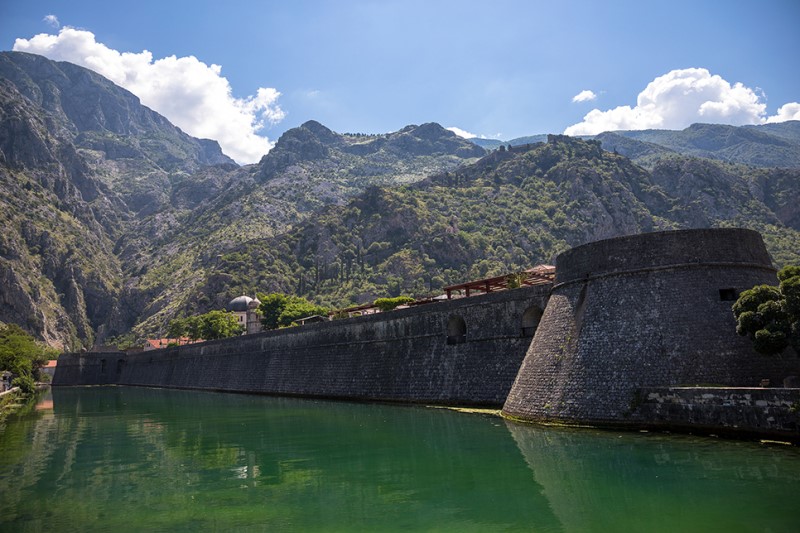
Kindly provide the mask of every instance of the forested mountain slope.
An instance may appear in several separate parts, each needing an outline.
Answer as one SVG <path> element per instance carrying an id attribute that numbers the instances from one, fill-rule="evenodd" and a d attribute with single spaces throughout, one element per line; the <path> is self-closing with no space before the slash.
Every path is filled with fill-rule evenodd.
<path id="1" fill-rule="evenodd" d="M 436 294 L 447 284 L 514 271 L 553 260 L 554 255 L 570 247 L 602 238 L 666 229 L 731 226 L 751 227 L 762 232 L 777 264 L 800 261 L 800 220 L 797 206 L 800 195 L 800 171 L 788 169 L 756 169 L 675 155 L 661 159 L 650 172 L 623 156 L 602 150 L 599 141 L 586 141 L 551 135 L 547 144 L 496 152 L 454 172 L 441 173 L 413 186 L 371 189 L 344 206 L 331 207 L 284 235 L 242 247 L 237 254 L 229 254 L 225 268 L 233 283 L 296 293 L 333 306 L 367 302 L 379 296 Z"/>

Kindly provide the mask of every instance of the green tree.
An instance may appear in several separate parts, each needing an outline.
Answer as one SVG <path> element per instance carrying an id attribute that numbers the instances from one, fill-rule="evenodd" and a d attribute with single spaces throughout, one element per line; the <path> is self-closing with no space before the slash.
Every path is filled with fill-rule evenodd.
<path id="1" fill-rule="evenodd" d="M 393 298 L 379 298 L 374 301 L 374 305 L 384 312 L 392 310 L 401 305 L 409 303 L 415 301 L 413 297 L 405 296 L 401 295 Z"/>
<path id="2" fill-rule="evenodd" d="M 241 334 L 244 330 L 244 326 L 238 322 L 237 316 L 233 313 L 219 310 L 215 310 L 204 314 L 183 318 L 174 319 L 169 322 L 166 335 L 170 338 L 178 338 L 187 336 L 193 340 L 203 339 L 210 340 L 232 337 Z"/>
<path id="3" fill-rule="evenodd" d="M 259 294 L 258 299 L 262 302 L 259 308 L 262 318 L 262 323 L 266 329 L 275 329 L 292 325 L 296 320 L 310 316 L 317 315 L 327 315 L 330 309 L 310 302 L 304 298 L 280 293 L 272 293 L 270 294 Z"/>
<path id="4" fill-rule="evenodd" d="M 187 336 L 188 323 L 186 318 L 177 318 L 170 321 L 167 328 L 166 334 L 168 338 L 178 338 L 182 337 Z"/>
<path id="5" fill-rule="evenodd" d="M 277 329 L 279 326 L 279 319 L 289 299 L 287 295 L 280 293 L 271 293 L 269 294 L 258 294 L 257 296 L 261 303 L 259 310 L 262 324 L 267 330 Z"/>
<path id="6" fill-rule="evenodd" d="M 242 334 L 244 330 L 244 326 L 238 322 L 237 316 L 234 313 L 220 310 L 213 310 L 199 317 L 201 321 L 200 330 L 200 338 L 208 340 L 227 338 Z"/>
<path id="7" fill-rule="evenodd" d="M 186 334 L 189 338 L 193 340 L 204 339 L 202 332 L 203 328 L 203 322 L 202 315 L 196 315 L 185 318 L 185 328 Z"/>
<path id="8" fill-rule="evenodd" d="M 779 286 L 760 285 L 742 292 L 732 309 L 737 322 L 737 334 L 749 336 L 753 342 L 754 349 L 761 354 L 770 355 L 781 354 L 790 344 L 800 355 L 800 266 L 786 266 L 778 274 Z"/>
<path id="9" fill-rule="evenodd" d="M 280 327 L 286 327 L 292 325 L 296 320 L 307 317 L 317 315 L 326 316 L 330 312 L 328 308 L 309 302 L 303 298 L 295 297 L 291 297 L 278 319 L 278 323 Z"/>
<path id="10" fill-rule="evenodd" d="M 57 351 L 37 341 L 16 324 L 0 325 L 0 369 L 12 372 L 16 377 L 14 384 L 19 386 L 26 392 L 32 392 L 35 381 L 41 380 L 41 368 L 49 359 L 57 357 Z"/>

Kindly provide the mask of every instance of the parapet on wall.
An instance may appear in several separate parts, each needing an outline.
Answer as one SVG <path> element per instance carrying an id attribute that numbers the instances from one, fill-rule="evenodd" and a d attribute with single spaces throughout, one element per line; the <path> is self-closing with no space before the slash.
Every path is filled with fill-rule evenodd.
<path id="1" fill-rule="evenodd" d="M 367 400 L 405 401 L 441 404 L 501 406 L 505 400 L 532 338 L 531 317 L 538 317 L 546 305 L 551 283 L 536 286 L 429 304 L 414 308 L 239 337 L 135 354 L 107 353 L 64 354 L 59 361 L 53 385 L 118 384 Z"/>
<path id="2" fill-rule="evenodd" d="M 652 387 L 704 384 L 732 386 L 757 386 L 764 377 L 778 384 L 785 376 L 799 372 L 797 358 L 766 358 L 754 352 L 748 339 L 736 335 L 731 307 L 738 292 L 760 283 L 777 284 L 777 278 L 759 233 L 740 229 L 706 229 L 652 233 L 606 240 L 579 246 L 556 257 L 556 280 L 548 306 L 503 409 L 504 415 L 521 420 L 613 423 L 648 422 L 636 412 L 637 390 Z"/>

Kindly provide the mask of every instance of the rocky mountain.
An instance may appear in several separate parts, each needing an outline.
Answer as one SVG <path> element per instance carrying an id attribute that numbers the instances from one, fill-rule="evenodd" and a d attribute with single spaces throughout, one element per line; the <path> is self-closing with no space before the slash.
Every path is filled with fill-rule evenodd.
<path id="1" fill-rule="evenodd" d="M 637 163 L 648 167 L 665 154 L 680 154 L 760 167 L 800 168 L 800 120 L 772 124 L 736 126 L 713 124 L 694 124 L 682 131 L 664 130 L 640 130 L 605 132 L 595 136 L 584 136 L 580 138 L 600 140 L 607 151 L 615 151 L 632 159 Z M 533 135 L 505 141 L 489 139 L 468 139 L 473 143 L 490 150 L 509 145 L 518 146 L 545 141 L 546 135 Z"/>
<path id="2" fill-rule="evenodd" d="M 542 142 L 546 142 L 547 138 L 547 134 L 539 134 L 537 135 L 525 136 L 512 139 L 509 141 L 503 141 L 495 139 L 473 138 L 467 139 L 471 142 L 488 150 L 493 150 L 499 148 L 501 145 L 506 146 L 520 146 Z"/>
<path id="3" fill-rule="evenodd" d="M 322 303 L 337 306 L 367 302 L 381 296 L 438 294 L 442 287 L 469 279 L 498 275 L 552 260 L 555 254 L 575 245 L 613 236 L 666 229 L 731 226 L 751 227 L 762 232 L 777 264 L 800 261 L 800 212 L 796 206 L 800 196 L 800 171 L 789 169 L 756 169 L 677 155 L 663 159 L 648 171 L 622 155 L 602 150 L 600 141 L 550 136 L 547 143 L 493 152 L 477 162 L 406 187 L 371 189 L 346 205 L 329 208 L 284 235 L 240 248 L 237 261 L 229 262 L 225 270 L 237 279 L 258 280 L 257 287 L 301 294 Z M 264 270 L 252 266 L 255 262 L 266 266 Z"/>
<path id="4" fill-rule="evenodd" d="M 370 186 L 412 183 L 434 173 L 453 169 L 486 153 L 435 124 L 408 127 L 389 135 L 339 135 L 312 121 L 285 133 L 271 152 L 259 164 L 240 168 L 221 152 L 216 142 L 190 137 L 138 101 L 137 97 L 87 69 L 29 54 L 0 52 L 0 217 L 6 230 L 0 237 L 0 321 L 15 322 L 54 345 L 75 347 L 134 329 L 141 334 L 155 332 L 175 313 L 218 307 L 227 301 L 231 277 L 224 271 L 226 252 L 247 242 L 279 234 L 328 204 L 340 204 Z"/>
<path id="5" fill-rule="evenodd" d="M 252 293 L 261 286 L 261 277 L 249 278 L 238 275 L 243 263 L 266 273 L 269 263 L 241 255 L 236 251 L 249 242 L 260 248 L 267 238 L 280 235 L 327 205 L 341 205 L 369 187 L 410 184 L 421 180 L 430 174 L 454 169 L 486 153 L 436 124 L 411 125 L 395 133 L 380 135 L 351 135 L 335 133 L 317 122 L 310 121 L 284 133 L 270 152 L 257 164 L 234 171 L 224 190 L 216 190 L 190 210 L 162 212 L 143 221 L 138 228 L 122 238 L 118 245 L 131 289 L 130 308 L 137 309 L 139 320 L 135 327 L 136 334 L 153 334 L 178 313 L 191 313 L 224 307 L 233 294 Z"/>
<path id="6" fill-rule="evenodd" d="M 312 120 L 285 133 L 258 164 L 240 167 L 224 155 L 215 142 L 192 138 L 146 107 L 133 95 L 87 69 L 22 53 L 0 53 L 0 269 L 0 322 L 15 322 L 53 345 L 73 348 L 125 334 L 130 339 L 162 334 L 169 318 L 223 307 L 236 294 L 275 291 L 295 293 L 335 307 L 364 302 L 383 296 L 436 294 L 444 285 L 550 262 L 556 253 L 583 242 L 623 234 L 671 228 L 736 225 L 761 230 L 777 265 L 800 261 L 800 169 L 755 167 L 684 155 L 690 144 L 707 155 L 770 143 L 789 161 L 797 133 L 795 124 L 733 129 L 722 143 L 718 127 L 705 130 L 712 138 L 704 143 L 699 130 L 692 142 L 672 140 L 673 147 L 619 132 L 588 140 L 551 136 L 489 153 L 432 122 L 381 135 L 339 134 Z"/>

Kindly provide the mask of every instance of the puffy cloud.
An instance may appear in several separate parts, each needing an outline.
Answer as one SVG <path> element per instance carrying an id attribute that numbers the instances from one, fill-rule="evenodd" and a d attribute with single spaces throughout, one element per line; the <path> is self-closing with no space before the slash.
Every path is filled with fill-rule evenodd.
<path id="1" fill-rule="evenodd" d="M 254 163 L 275 145 L 266 137 L 258 133 L 266 124 L 274 124 L 286 116 L 277 103 L 280 94 L 275 88 L 259 88 L 255 95 L 244 98 L 234 98 L 228 80 L 222 76 L 220 65 L 207 65 L 193 56 L 183 57 L 171 56 L 154 60 L 151 52 L 145 50 L 140 53 L 119 52 L 97 42 L 92 32 L 65 27 L 57 35 L 39 34 L 30 39 L 16 39 L 13 50 L 39 54 L 54 60 L 68 61 L 91 69 L 137 95 L 143 104 L 163 115 L 192 136 L 217 140 L 225 153 L 241 164 Z"/>
<path id="2" fill-rule="evenodd" d="M 50 15 L 47 15 L 43 18 L 43 22 L 47 23 L 49 25 L 54 28 L 58 28 L 60 27 L 60 23 L 57 17 L 58 16 L 56 16 L 52 14 L 48 14 Z"/>
<path id="3" fill-rule="evenodd" d="M 636 107 L 621 106 L 605 111 L 595 109 L 586 114 L 582 122 L 566 128 L 564 133 L 568 135 L 593 135 L 604 131 L 658 128 L 663 129 L 682 129 L 696 122 L 729 124 L 736 125 L 765 123 L 766 105 L 761 99 L 760 91 L 751 89 L 738 82 L 732 85 L 720 76 L 711 74 L 707 69 L 693 68 L 672 71 L 653 80 L 638 96 Z M 781 108 L 775 117 L 770 117 L 768 121 L 779 121 L 778 116 L 794 116 L 797 110 L 792 103 Z"/>
<path id="4" fill-rule="evenodd" d="M 596 93 L 590 90 L 583 90 L 572 98 L 572 102 L 583 102 L 595 100 L 597 97 Z"/>
<path id="5" fill-rule="evenodd" d="M 474 134 L 464 130 L 457 127 L 448 127 L 444 129 L 446 129 L 456 134 L 457 136 L 468 139 L 477 137 L 478 136 Z"/>
<path id="6" fill-rule="evenodd" d="M 769 117 L 766 122 L 771 123 L 782 122 L 792 120 L 800 120 L 800 103 L 792 102 L 784 105 L 779 108 L 776 115 Z"/>

